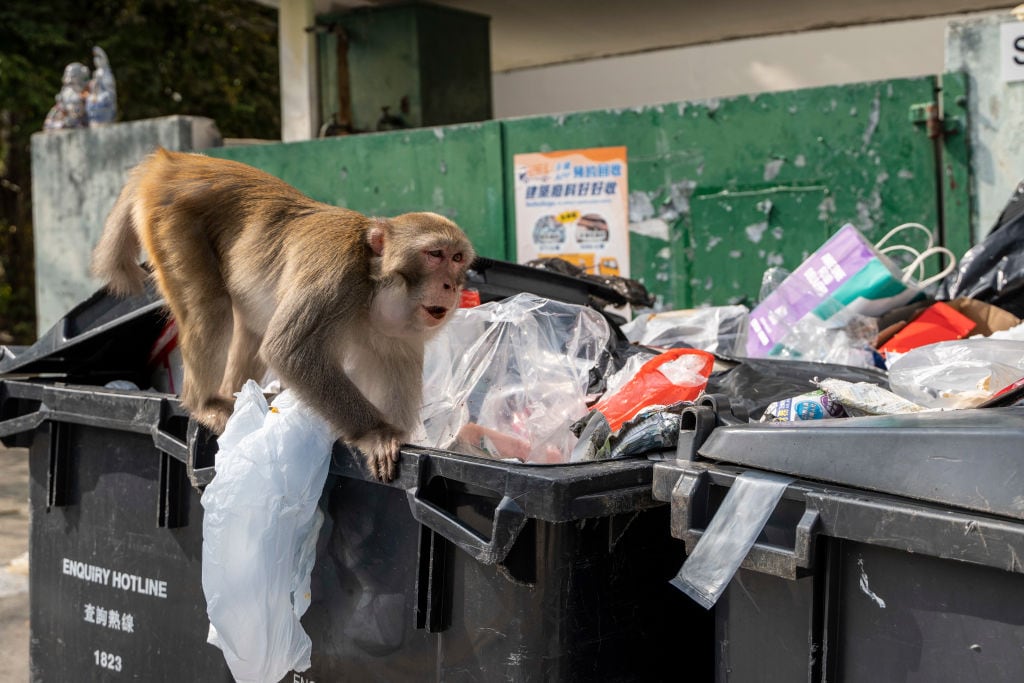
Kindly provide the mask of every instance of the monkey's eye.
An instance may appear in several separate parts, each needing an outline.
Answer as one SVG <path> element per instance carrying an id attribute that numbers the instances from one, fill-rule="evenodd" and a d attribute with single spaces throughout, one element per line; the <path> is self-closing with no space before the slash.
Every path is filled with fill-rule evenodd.
<path id="1" fill-rule="evenodd" d="M 443 258 L 443 250 L 430 250 L 426 252 L 430 257 L 439 259 Z"/>
<path id="2" fill-rule="evenodd" d="M 457 253 L 453 255 L 452 259 L 453 261 L 458 263 L 463 261 L 463 254 L 461 253 Z"/>

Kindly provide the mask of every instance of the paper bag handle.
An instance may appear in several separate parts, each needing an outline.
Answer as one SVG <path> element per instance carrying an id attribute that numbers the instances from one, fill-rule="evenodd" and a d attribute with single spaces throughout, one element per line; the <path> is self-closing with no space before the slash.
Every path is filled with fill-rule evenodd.
<path id="1" fill-rule="evenodd" d="M 934 236 L 931 230 L 922 224 L 914 222 L 908 222 L 897 226 L 892 229 L 875 244 L 875 248 L 881 250 L 883 245 L 890 239 L 897 234 L 907 229 L 917 229 L 924 232 L 928 238 L 926 250 L 931 249 L 934 245 Z M 909 251 L 912 248 L 906 247 Z"/>
<path id="2" fill-rule="evenodd" d="M 902 282 L 907 283 L 911 280 L 916 269 L 919 277 L 918 287 L 923 288 L 940 280 L 952 272 L 956 266 L 956 256 L 952 251 L 944 247 L 934 245 L 934 236 L 931 230 L 922 224 L 914 222 L 908 222 L 896 226 L 880 239 L 874 246 L 881 254 L 887 254 L 893 251 L 903 251 L 913 254 L 914 258 L 911 263 L 902 269 L 903 275 Z M 905 244 L 895 244 L 883 248 L 884 244 L 897 234 L 908 229 L 914 229 L 924 232 L 927 236 L 927 246 L 922 252 Z M 924 274 L 924 262 L 933 254 L 944 254 L 947 258 L 947 264 L 940 272 L 926 279 L 921 280 Z"/>
<path id="3" fill-rule="evenodd" d="M 922 265 L 927 258 L 935 254 L 944 254 L 947 258 L 946 266 L 940 271 L 934 275 L 924 280 L 918 281 L 917 286 L 922 289 L 944 278 L 954 270 L 956 266 L 956 258 L 954 253 L 950 249 L 939 246 L 933 246 L 920 253 L 904 270 L 904 276 L 902 280 L 905 284 L 911 280 L 915 268 Z"/>

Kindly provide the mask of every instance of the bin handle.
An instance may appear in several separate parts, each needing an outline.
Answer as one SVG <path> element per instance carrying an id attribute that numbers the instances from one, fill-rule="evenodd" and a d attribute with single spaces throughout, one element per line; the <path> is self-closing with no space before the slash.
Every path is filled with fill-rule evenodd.
<path id="1" fill-rule="evenodd" d="M 49 410 L 43 409 L 5 420 L 0 422 L 0 437 L 4 437 L 11 436 L 36 429 L 49 417 Z"/>
<path id="2" fill-rule="evenodd" d="M 805 498 L 806 507 L 795 528 L 794 546 L 792 550 L 759 543 L 754 544 L 741 566 L 759 572 L 789 579 L 794 579 L 813 566 L 814 554 L 814 543 L 820 520 L 820 515 L 813 499 Z M 696 527 L 697 517 L 707 517 L 707 493 L 711 483 L 711 477 L 707 471 L 686 469 L 679 478 L 671 493 L 671 521 L 672 535 L 684 541 L 689 554 L 704 533 Z"/>
<path id="3" fill-rule="evenodd" d="M 526 522 L 525 514 L 519 505 L 507 495 L 502 498 L 495 510 L 490 540 L 485 538 L 476 531 L 449 513 L 419 495 L 420 486 L 407 489 L 407 496 L 413 517 L 421 524 L 444 537 L 485 565 L 494 565 L 504 560 L 514 544 Z"/>

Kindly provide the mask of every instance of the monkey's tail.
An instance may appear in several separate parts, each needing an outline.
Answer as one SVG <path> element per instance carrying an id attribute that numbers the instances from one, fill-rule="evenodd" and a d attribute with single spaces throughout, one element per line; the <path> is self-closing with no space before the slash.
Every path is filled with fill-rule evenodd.
<path id="1" fill-rule="evenodd" d="M 134 223 L 133 210 L 135 191 L 133 179 L 124 186 L 108 217 L 101 237 L 93 254 L 92 265 L 92 274 L 107 283 L 108 291 L 117 296 L 139 295 L 143 292 L 148 273 L 138 262 L 141 245 Z"/>

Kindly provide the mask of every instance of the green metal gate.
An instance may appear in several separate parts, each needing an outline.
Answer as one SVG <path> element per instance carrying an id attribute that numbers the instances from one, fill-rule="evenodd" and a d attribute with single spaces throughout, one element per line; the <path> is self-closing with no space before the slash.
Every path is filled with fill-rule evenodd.
<path id="1" fill-rule="evenodd" d="M 966 147 L 963 134 L 928 136 L 928 117 L 940 97 L 952 98 L 944 126 L 952 129 L 955 117 L 964 118 L 965 107 L 956 105 L 956 94 L 963 94 L 963 77 L 953 74 L 944 78 L 945 92 L 934 77 L 828 87 L 680 104 L 521 119 L 503 123 L 506 170 L 511 168 L 513 155 L 524 152 L 622 145 L 628 147 L 631 225 L 631 271 L 670 308 L 756 301 L 763 273 L 770 266 L 794 267 L 848 221 L 876 240 L 900 222 L 917 221 L 942 233 L 943 241 L 959 254 L 968 247 L 970 233 L 966 177 Z M 509 226 L 514 226 L 514 205 L 505 203 Z M 513 179 L 506 175 L 506 196 L 512 197 Z M 940 169 L 950 177 L 939 183 Z"/>
<path id="2" fill-rule="evenodd" d="M 249 163 L 280 177 L 319 200 L 382 216 L 417 210 L 434 210 L 460 222 L 483 255 L 508 259 L 515 256 L 515 215 L 512 159 L 516 153 L 624 145 L 628 149 L 631 225 L 631 271 L 669 308 L 756 301 L 764 269 L 773 265 L 793 268 L 847 221 L 875 240 L 900 222 L 915 221 L 930 227 L 958 255 L 969 247 L 971 233 L 963 75 L 946 76 L 891 80 L 686 103 L 524 118 L 493 122 L 326 139 L 300 143 L 215 149 L 209 153 Z"/>
<path id="3" fill-rule="evenodd" d="M 504 259 L 509 250 L 505 228 L 500 122 L 480 123 L 328 138 L 295 143 L 215 148 L 207 151 L 212 156 L 233 159 L 257 167 L 288 182 L 316 200 L 377 216 L 391 216 L 414 211 L 432 211 L 451 218 L 463 228 L 481 254 Z"/>

